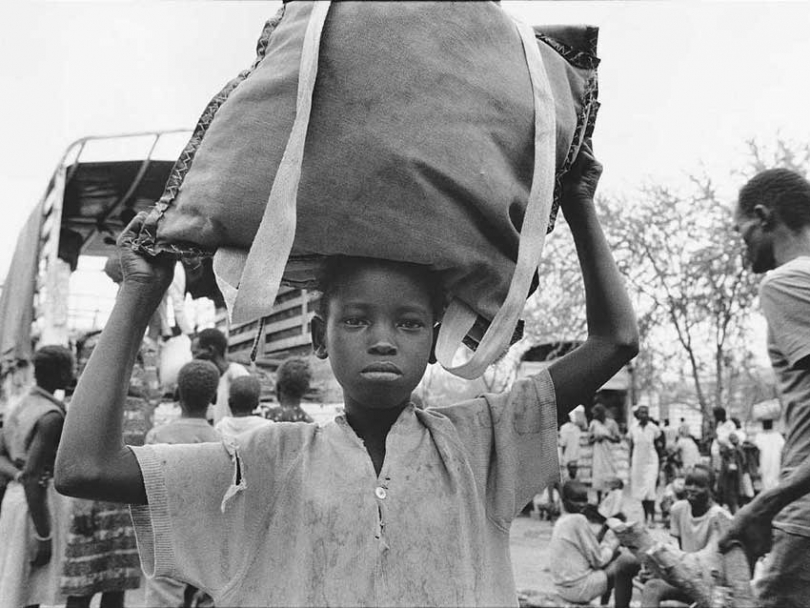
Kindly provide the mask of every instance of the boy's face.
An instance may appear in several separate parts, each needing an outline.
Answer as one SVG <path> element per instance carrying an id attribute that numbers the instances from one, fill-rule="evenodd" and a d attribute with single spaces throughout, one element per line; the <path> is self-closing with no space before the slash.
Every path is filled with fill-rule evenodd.
<path id="1" fill-rule="evenodd" d="M 357 265 L 347 272 L 329 298 L 327 319 L 313 321 L 313 343 L 317 357 L 330 359 L 332 370 L 343 389 L 347 406 L 354 404 L 373 409 L 385 409 L 398 406 L 409 400 L 411 392 L 422 378 L 432 350 L 434 317 L 428 286 L 419 278 L 392 265 Z"/>

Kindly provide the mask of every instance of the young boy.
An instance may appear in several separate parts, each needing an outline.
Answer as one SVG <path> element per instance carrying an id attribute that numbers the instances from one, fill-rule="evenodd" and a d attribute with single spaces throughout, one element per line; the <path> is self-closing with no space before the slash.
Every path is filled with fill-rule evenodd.
<path id="1" fill-rule="evenodd" d="M 678 542 L 679 548 L 688 553 L 692 553 L 702 550 L 713 540 L 719 540 L 719 529 L 715 523 L 718 518 L 731 519 L 731 515 L 715 502 L 711 495 L 714 484 L 714 475 L 710 466 L 697 465 L 686 472 L 685 483 L 686 499 L 675 502 L 670 512 L 670 533 Z M 689 597 L 681 590 L 660 579 L 654 578 L 646 582 L 642 592 L 642 606 L 659 606 L 663 600 L 675 600 L 691 604 Z"/>
<path id="2" fill-rule="evenodd" d="M 259 380 L 252 376 L 243 376 L 234 379 L 231 383 L 229 389 L 229 398 L 228 402 L 232 415 L 223 417 L 215 427 L 216 431 L 225 439 L 229 439 L 246 432 L 269 425 L 271 422 L 261 416 L 251 414 L 258 407 L 261 388 Z"/>
<path id="3" fill-rule="evenodd" d="M 124 282 L 106 329 L 75 395 L 57 462 L 57 483 L 62 492 L 131 503 L 143 563 L 150 575 L 179 577 L 211 593 L 217 605 L 518 605 L 509 552 L 509 524 L 537 492 L 558 478 L 556 419 L 588 398 L 638 352 L 635 317 L 596 217 L 593 196 L 601 168 L 585 146 L 563 197 L 563 210 L 574 235 L 585 282 L 589 336 L 582 346 L 533 378 L 518 381 L 509 393 L 485 396 L 450 407 L 418 409 L 409 400 L 430 359 L 443 298 L 437 279 L 426 267 L 389 261 L 351 258 L 330 260 L 323 285 L 322 312 L 311 321 L 315 355 L 328 360 L 344 394 L 345 413 L 323 427 L 311 424 L 275 424 L 239 438 L 237 448 L 226 444 L 124 448 L 120 438 L 122 383 L 149 317 L 171 279 L 172 260 L 147 260 L 121 247 Z M 125 245 L 141 225 L 138 218 L 121 239 Z"/>
<path id="4" fill-rule="evenodd" d="M 212 362 L 201 360 L 192 360 L 184 365 L 179 371 L 177 379 L 181 418 L 150 430 L 146 435 L 145 444 L 196 444 L 208 442 L 219 442 L 222 438 L 206 419 L 208 408 L 216 395 L 220 377 L 218 368 Z M 153 578 L 147 578 L 145 587 L 145 606 L 154 607 L 176 608 L 185 605 L 185 598 L 189 591 L 185 583 L 169 576 L 162 576 Z M 203 492 L 203 487 L 197 490 Z"/>
<path id="5" fill-rule="evenodd" d="M 555 522 L 549 550 L 554 557 L 551 566 L 551 572 L 558 593 L 566 602 L 587 603 L 598 597 L 607 596 L 615 589 L 615 608 L 628 608 L 633 590 L 632 580 L 640 567 L 639 563 L 630 553 L 620 549 L 618 539 L 604 526 L 599 535 L 594 532 L 585 514 L 589 508 L 593 511 L 593 505 L 589 505 L 586 485 L 574 480 L 569 480 L 562 486 L 562 502 L 565 513 Z"/>
<path id="6" fill-rule="evenodd" d="M 152 429 L 146 434 L 145 444 L 184 444 L 220 441 L 220 436 L 206 419 L 208 407 L 215 398 L 220 377 L 219 371 L 213 363 L 201 360 L 192 360 L 184 365 L 178 374 L 178 390 L 181 415 L 179 419 Z"/>

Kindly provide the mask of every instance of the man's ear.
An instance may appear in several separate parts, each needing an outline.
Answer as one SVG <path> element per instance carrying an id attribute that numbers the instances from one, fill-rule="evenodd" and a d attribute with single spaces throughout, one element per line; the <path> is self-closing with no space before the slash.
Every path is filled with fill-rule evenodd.
<path id="1" fill-rule="evenodd" d="M 773 210 L 764 205 L 759 204 L 754 207 L 753 211 L 755 216 L 760 222 L 763 228 L 770 229 L 773 227 L 773 223 L 775 218 Z"/>
<path id="2" fill-rule="evenodd" d="M 433 336 L 430 354 L 429 357 L 429 363 L 432 364 L 438 363 L 437 362 L 436 352 L 435 352 L 441 324 L 440 323 L 433 326 Z"/>
<path id="3" fill-rule="evenodd" d="M 326 359 L 328 355 L 326 344 L 326 323 L 320 316 L 314 315 L 311 321 L 311 339 L 315 356 L 320 359 Z"/>

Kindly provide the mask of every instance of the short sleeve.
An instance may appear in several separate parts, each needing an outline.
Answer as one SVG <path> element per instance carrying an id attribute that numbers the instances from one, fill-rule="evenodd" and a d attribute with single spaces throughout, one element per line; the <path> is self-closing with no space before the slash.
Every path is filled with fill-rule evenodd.
<path id="1" fill-rule="evenodd" d="M 236 468 L 230 454 L 222 443 L 202 443 L 198 444 L 152 445 L 132 448 L 142 472 L 148 500 L 148 505 L 131 505 L 131 509 L 142 566 L 148 577 L 156 576 L 169 577 L 190 583 L 216 596 L 218 591 L 228 586 L 242 565 L 240 547 L 245 545 L 244 497 L 238 494 L 230 500 L 225 500 L 235 482 Z"/>
<path id="2" fill-rule="evenodd" d="M 551 484 L 559 481 L 559 460 L 557 441 L 556 397 L 550 374 L 545 370 L 535 376 L 517 381 L 509 392 L 491 395 L 462 404 L 438 409 L 452 421 L 476 471 L 476 475 L 485 488 L 488 516 L 495 522 L 505 527 L 538 493 Z"/>
<path id="3" fill-rule="evenodd" d="M 810 321 L 806 311 L 810 308 L 810 277 L 805 274 L 798 275 L 796 272 L 777 272 L 765 279 L 760 287 L 760 300 L 762 309 L 768 323 L 768 328 L 772 338 L 791 366 L 795 366 L 800 360 L 810 355 Z"/>

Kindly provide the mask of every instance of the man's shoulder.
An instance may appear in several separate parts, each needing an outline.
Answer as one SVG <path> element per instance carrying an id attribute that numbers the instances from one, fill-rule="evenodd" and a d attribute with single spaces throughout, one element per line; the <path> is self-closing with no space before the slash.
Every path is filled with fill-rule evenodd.
<path id="1" fill-rule="evenodd" d="M 685 513 L 691 513 L 691 508 L 689 502 L 685 499 L 681 499 L 674 502 L 670 510 L 670 516 L 673 518 L 682 516 Z"/>
<path id="2" fill-rule="evenodd" d="M 716 503 L 714 503 L 709 510 L 709 515 L 710 519 L 718 518 L 731 520 L 733 517 L 729 511 L 724 507 Z"/>
<path id="3" fill-rule="evenodd" d="M 774 269 L 766 274 L 760 282 L 760 293 L 766 295 L 772 292 L 805 288 L 810 289 L 810 257 L 805 256 L 801 256 L 790 261 Z"/>

